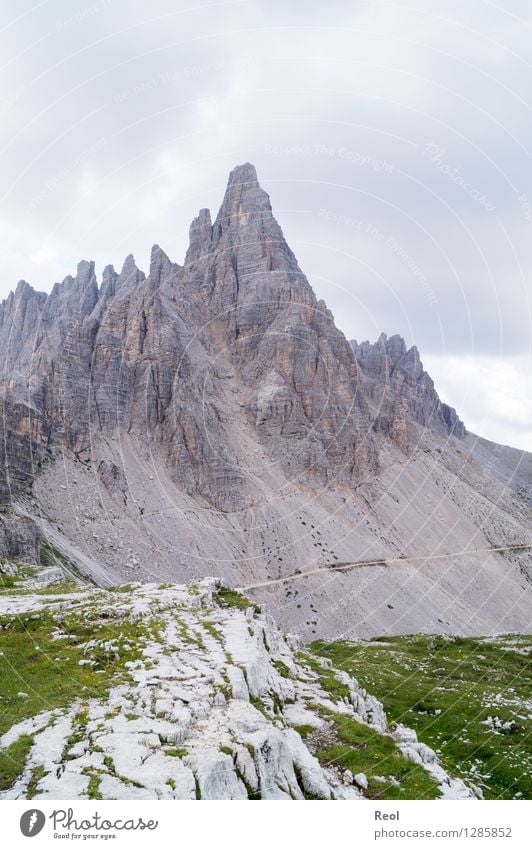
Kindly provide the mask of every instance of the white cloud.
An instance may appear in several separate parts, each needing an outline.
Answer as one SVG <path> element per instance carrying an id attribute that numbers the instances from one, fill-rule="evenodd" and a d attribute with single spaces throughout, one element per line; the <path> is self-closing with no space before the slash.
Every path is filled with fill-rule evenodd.
<path id="1" fill-rule="evenodd" d="M 431 375 L 442 399 L 454 406 L 470 431 L 497 442 L 532 451 L 532 357 L 438 356 L 438 355 L 423 356 L 423 364 Z"/>

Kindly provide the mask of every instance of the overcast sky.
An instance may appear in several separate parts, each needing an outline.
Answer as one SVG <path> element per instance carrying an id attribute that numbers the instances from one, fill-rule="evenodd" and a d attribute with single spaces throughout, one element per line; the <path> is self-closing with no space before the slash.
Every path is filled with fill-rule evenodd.
<path id="1" fill-rule="evenodd" d="M 208 3 L 185 0 L 2 0 L 0 23 L 0 97 L 2 298 L 23 278 L 43 291 L 75 270 L 79 258 L 95 259 L 99 274 L 108 262 L 118 267 L 130 251 L 146 271 L 151 245 L 157 241 L 176 262 L 184 258 L 190 220 L 203 205 L 217 212 L 230 168 L 247 160 L 254 163 L 287 238 L 318 296 L 325 299 L 347 337 L 360 340 L 398 332 L 417 347 L 443 398 L 457 408 L 469 429 L 498 441 L 532 450 L 531 312 L 532 228 L 532 4 L 527 0 L 413 0 L 398 2 L 242 0 Z"/>

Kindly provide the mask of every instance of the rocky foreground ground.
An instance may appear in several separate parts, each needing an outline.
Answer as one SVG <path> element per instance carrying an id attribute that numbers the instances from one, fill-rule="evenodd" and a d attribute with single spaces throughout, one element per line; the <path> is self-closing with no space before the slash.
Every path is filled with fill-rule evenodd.
<path id="1" fill-rule="evenodd" d="M 283 634 L 268 615 L 215 578 L 188 585 L 128 585 L 109 590 L 88 590 L 74 586 L 39 587 L 39 575 L 24 580 L 4 574 L 4 588 L 0 593 L 1 700 L 0 729 L 0 798 L 73 799 L 346 799 L 381 798 L 475 798 L 481 791 L 446 773 L 433 750 L 418 741 L 414 730 L 388 721 L 381 703 L 362 688 L 354 677 L 333 667 L 332 661 L 304 648 L 297 637 Z"/>

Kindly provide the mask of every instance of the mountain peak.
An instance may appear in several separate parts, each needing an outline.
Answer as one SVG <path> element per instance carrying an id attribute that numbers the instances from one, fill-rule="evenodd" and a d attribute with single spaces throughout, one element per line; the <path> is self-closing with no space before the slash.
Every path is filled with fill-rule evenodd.
<path id="1" fill-rule="evenodd" d="M 246 183 L 258 183 L 257 173 L 254 165 L 248 162 L 236 166 L 230 173 L 228 181 L 228 185 Z"/>
<path id="2" fill-rule="evenodd" d="M 154 244 L 151 250 L 150 265 L 150 278 L 154 281 L 160 281 L 161 277 L 170 273 L 173 269 L 173 264 L 167 255 L 158 244 Z"/>
<path id="3" fill-rule="evenodd" d="M 77 265 L 76 281 L 82 286 L 94 283 L 95 271 L 95 261 L 80 260 Z"/>
<path id="4" fill-rule="evenodd" d="M 20 297 L 24 295 L 34 293 L 35 290 L 33 288 L 28 282 L 23 279 L 19 280 L 19 281 L 15 290 L 15 297 Z"/>
<path id="5" fill-rule="evenodd" d="M 213 235 L 216 240 L 229 229 L 239 231 L 251 224 L 261 215 L 273 220 L 273 218 L 269 195 L 263 190 L 258 181 L 256 170 L 249 162 L 234 168 L 230 173 L 226 190 L 214 227 Z"/>
<path id="6" fill-rule="evenodd" d="M 187 251 L 185 262 L 185 266 L 189 266 L 193 262 L 208 252 L 211 243 L 212 235 L 212 226 L 210 210 L 206 208 L 200 209 L 197 217 L 191 222 L 189 233 L 189 247 Z"/>
<path id="7" fill-rule="evenodd" d="M 134 256 L 131 252 L 124 260 L 121 272 L 122 275 L 130 274 L 138 270 L 136 264 Z"/>
<path id="8" fill-rule="evenodd" d="M 118 275 L 112 264 L 108 264 L 104 269 L 102 275 L 102 282 L 99 291 L 99 303 L 104 304 L 107 300 L 109 298 L 115 294 L 116 288 L 116 282 Z"/>

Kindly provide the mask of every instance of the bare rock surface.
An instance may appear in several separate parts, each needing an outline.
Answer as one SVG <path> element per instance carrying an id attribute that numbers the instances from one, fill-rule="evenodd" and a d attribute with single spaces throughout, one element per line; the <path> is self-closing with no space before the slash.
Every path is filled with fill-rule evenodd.
<path id="1" fill-rule="evenodd" d="M 96 636 L 80 647 L 80 663 L 103 671 L 106 657 L 122 664 L 127 676 L 99 699 L 82 692 L 74 703 L 21 720 L 0 737 L 0 752 L 30 734 L 31 743 L 23 773 L 9 789 L 0 792 L 2 799 L 131 799 L 362 799 L 369 783 L 330 763 L 324 767 L 319 760 L 320 740 L 335 743 L 334 717 L 340 716 L 397 742 L 397 757 L 404 757 L 433 777 L 436 798 L 476 798 L 472 788 L 445 773 L 433 751 L 418 742 L 415 733 L 404 727 L 390 728 L 381 704 L 348 675 L 331 668 L 330 662 L 299 650 L 299 640 L 282 633 L 270 616 L 260 613 L 242 597 L 224 596 L 221 582 L 213 578 L 188 586 L 147 584 L 79 594 L 75 602 L 77 620 L 86 616 L 115 624 L 116 637 L 105 641 Z M 57 641 L 70 639 L 60 612 L 65 611 L 65 597 L 29 594 L 6 600 L 38 617 L 40 612 L 59 617 L 52 637 Z M 138 623 L 139 636 L 123 638 L 122 626 Z M 299 731 L 316 729 L 316 739 L 303 739 Z M 138 641 L 142 645 L 134 660 L 128 660 Z"/>

